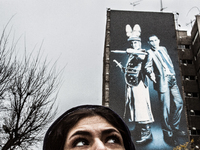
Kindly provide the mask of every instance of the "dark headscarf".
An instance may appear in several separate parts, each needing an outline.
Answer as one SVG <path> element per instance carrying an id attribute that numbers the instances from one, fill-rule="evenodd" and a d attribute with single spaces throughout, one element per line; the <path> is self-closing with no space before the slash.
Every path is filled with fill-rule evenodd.
<path id="1" fill-rule="evenodd" d="M 121 118 L 113 111 L 110 108 L 98 105 L 83 105 L 81 106 L 75 107 L 70 109 L 60 116 L 50 127 L 46 133 L 44 140 L 43 146 L 43 150 L 63 150 L 66 139 L 67 134 L 72 127 L 80 120 L 86 117 L 93 116 L 97 116 L 97 115 L 102 117 L 105 119 L 119 131 L 123 139 L 125 149 L 128 150 L 135 150 L 134 144 L 133 143 L 131 139 L 131 135 L 129 130 L 127 126 Z"/>

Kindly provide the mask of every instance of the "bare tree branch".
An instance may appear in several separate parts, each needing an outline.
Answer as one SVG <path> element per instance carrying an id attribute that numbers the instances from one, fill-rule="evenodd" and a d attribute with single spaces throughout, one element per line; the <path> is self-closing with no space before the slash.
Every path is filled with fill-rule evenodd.
<path id="1" fill-rule="evenodd" d="M 2 101 L 6 100 L 10 102 L 10 108 L 8 108 L 7 115 L 4 117 L 3 128 L 0 132 L 4 137 L 2 146 L 2 150 L 5 150 L 19 148 L 23 149 L 36 144 L 41 141 L 43 129 L 49 124 L 56 115 L 57 109 L 55 106 L 55 102 L 57 98 L 60 75 L 61 75 L 61 72 L 57 72 L 56 67 L 56 63 L 52 64 L 45 59 L 42 61 L 41 50 L 40 48 L 35 58 L 32 53 L 28 54 L 25 52 L 23 58 L 19 60 L 15 55 L 13 56 L 15 49 L 16 45 L 12 43 L 12 45 L 8 50 L 8 43 L 9 39 L 8 36 L 5 36 L 5 30 L 4 30 L 1 37 L 0 42 L 0 94 Z"/>

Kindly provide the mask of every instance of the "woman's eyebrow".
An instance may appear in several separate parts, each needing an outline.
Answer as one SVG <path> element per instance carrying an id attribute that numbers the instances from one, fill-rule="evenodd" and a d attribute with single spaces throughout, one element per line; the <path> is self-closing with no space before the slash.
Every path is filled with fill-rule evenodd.
<path id="1" fill-rule="evenodd" d="M 70 139 L 74 137 L 75 136 L 79 135 L 80 137 L 80 135 L 85 136 L 92 136 L 90 132 L 89 131 L 85 131 L 79 130 L 81 131 L 77 131 L 72 134 L 69 138 Z M 110 128 L 112 129 L 106 129 L 102 131 L 102 133 L 103 135 L 113 133 L 114 132 L 120 134 L 120 132 L 118 130 L 114 129 Z"/>
<path id="2" fill-rule="evenodd" d="M 87 136 L 91 136 L 91 133 L 87 131 L 77 131 L 71 135 L 69 139 L 70 139 L 75 136 L 80 135 Z"/>
<path id="3" fill-rule="evenodd" d="M 107 129 L 105 130 L 104 131 L 103 129 L 102 134 L 109 134 L 114 132 L 120 134 L 120 132 L 118 130 L 114 129 Z"/>

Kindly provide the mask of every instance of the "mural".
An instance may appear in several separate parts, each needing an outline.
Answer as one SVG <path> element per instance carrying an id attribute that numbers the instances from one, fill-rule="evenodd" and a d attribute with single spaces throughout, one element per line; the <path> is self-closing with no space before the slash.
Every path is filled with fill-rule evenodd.
<path id="1" fill-rule="evenodd" d="M 176 48 L 176 34 L 174 20 L 174 15 L 171 13 L 143 12 L 127 11 L 116 11 L 110 10 L 110 61 L 109 104 L 110 108 L 117 112 L 125 121 L 130 128 L 134 142 L 136 145 L 136 149 L 172 149 L 181 144 L 186 144 L 188 140 L 187 126 L 185 112 L 183 105 L 183 101 L 181 93 L 181 78 L 179 70 L 178 57 Z"/>

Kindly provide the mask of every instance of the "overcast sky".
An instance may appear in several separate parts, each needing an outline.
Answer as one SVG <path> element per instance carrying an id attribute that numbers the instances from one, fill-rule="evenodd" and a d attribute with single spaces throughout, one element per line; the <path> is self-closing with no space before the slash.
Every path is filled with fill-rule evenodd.
<path id="1" fill-rule="evenodd" d="M 102 104 L 102 86 L 103 56 L 105 36 L 106 12 L 108 7 L 115 10 L 148 11 L 160 12 L 160 0 L 143 0 L 139 1 L 139 4 L 134 7 L 129 4 L 138 0 L 130 1 L 132 0 L 0 0 L 0 32 L 11 17 L 14 16 L 9 25 L 9 29 L 12 27 L 12 33 L 15 38 L 21 37 L 21 41 L 18 45 L 18 49 L 23 52 L 24 41 L 26 41 L 27 48 L 31 51 L 35 46 L 39 48 L 43 40 L 44 41 L 42 50 L 44 56 L 48 55 L 49 60 L 56 61 L 58 58 L 58 68 L 65 68 L 63 75 L 63 82 L 58 97 L 57 102 L 59 106 L 59 115 L 69 108 L 81 104 Z M 200 0 L 163 0 L 164 13 L 165 12 L 179 13 L 178 22 L 181 26 L 179 29 L 186 30 L 191 30 L 191 25 L 186 25 L 195 18 L 195 15 L 200 13 L 198 6 L 200 7 Z"/>

